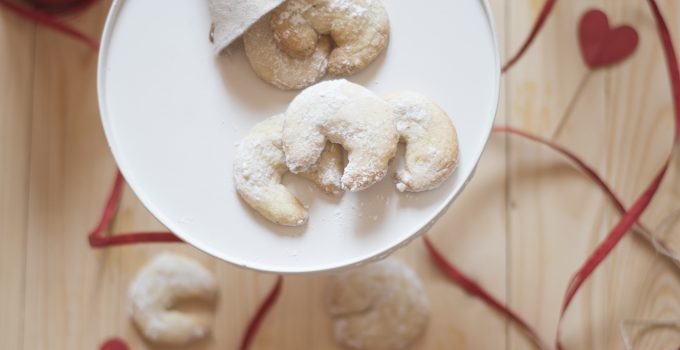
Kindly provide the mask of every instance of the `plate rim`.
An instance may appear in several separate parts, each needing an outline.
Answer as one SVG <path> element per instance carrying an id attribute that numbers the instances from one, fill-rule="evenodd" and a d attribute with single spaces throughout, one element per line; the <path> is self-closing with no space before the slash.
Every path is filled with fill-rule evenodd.
<path id="1" fill-rule="evenodd" d="M 483 144 L 471 170 L 459 188 L 437 208 L 435 214 L 430 216 L 420 228 L 398 243 L 392 246 L 388 246 L 381 251 L 348 264 L 316 265 L 312 268 L 290 268 L 282 270 L 274 268 L 268 264 L 262 264 L 240 261 L 215 250 L 195 240 L 190 234 L 186 234 L 182 228 L 167 219 L 140 188 L 133 177 L 127 176 L 128 170 L 123 167 L 121 160 L 122 156 L 117 149 L 115 139 L 112 134 L 105 95 L 106 66 L 108 59 L 111 40 L 120 11 L 127 0 L 113 0 L 112 4 L 106 19 L 102 35 L 97 65 L 97 95 L 100 118 L 108 146 L 115 161 L 117 169 L 121 173 L 129 187 L 147 210 L 162 224 L 186 243 L 218 259 L 239 267 L 266 273 L 271 273 L 289 275 L 297 275 L 344 270 L 382 259 L 418 238 L 426 232 L 447 212 L 451 205 L 465 189 L 474 176 L 480 160 L 488 145 L 500 104 L 501 76 L 501 67 L 500 52 L 497 33 L 492 9 L 488 0 L 478 0 L 483 8 L 492 39 L 494 59 L 494 76 L 493 99 L 494 103 L 489 106 L 489 112 L 491 116 Z"/>

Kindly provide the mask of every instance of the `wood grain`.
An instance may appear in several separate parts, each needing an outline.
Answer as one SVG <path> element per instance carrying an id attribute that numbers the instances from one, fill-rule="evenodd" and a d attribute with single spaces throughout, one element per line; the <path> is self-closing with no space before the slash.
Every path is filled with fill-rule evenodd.
<path id="1" fill-rule="evenodd" d="M 207 341 L 185 348 L 191 350 L 235 349 L 246 323 L 274 281 L 274 276 L 246 271 L 214 259 L 184 244 L 158 244 L 93 251 L 86 244 L 85 234 L 94 224 L 116 169 L 101 130 L 95 93 L 96 55 L 78 42 L 0 11 L 0 115 L 0 316 L 0 349 L 92 350 L 108 337 L 123 337 L 133 349 L 164 349 L 145 342 L 128 319 L 127 287 L 137 271 L 151 256 L 167 249 L 197 258 L 217 275 L 222 295 L 214 312 L 214 333 Z M 569 277 L 620 217 L 602 194 L 560 157 L 548 150 L 512 137 L 494 135 L 471 183 L 429 234 L 446 256 L 538 328 L 545 339 L 553 341 L 561 301 Z M 574 28 L 583 10 L 595 6 L 605 9 L 613 24 L 625 22 L 633 25 L 641 36 L 640 47 L 631 59 L 613 68 L 592 73 L 558 140 L 580 154 L 598 169 L 629 204 L 639 194 L 670 150 L 672 110 L 665 67 L 654 24 L 644 1 L 577 0 L 559 2 L 545 29 L 527 55 L 504 79 L 497 124 L 509 124 L 541 135 L 550 135 L 586 71 L 578 50 Z M 619 325 L 624 320 L 676 320 L 680 318 L 680 276 L 678 269 L 657 255 L 644 240 L 629 236 L 578 294 L 563 324 L 562 339 L 567 349 L 621 349 Z M 431 264 L 419 240 L 395 254 L 412 265 L 424 281 L 434 311 L 426 334 L 413 349 L 531 349 L 525 337 L 503 318 L 447 280 Z M 331 321 L 322 308 L 328 275 L 286 277 L 282 296 L 259 332 L 252 349 L 340 349 L 331 338 Z M 522 42 L 543 2 L 539 0 L 492 1 L 503 57 L 509 57 Z M 675 156 L 669 175 L 643 221 L 653 229 L 680 206 L 680 156 Z M 115 231 L 164 229 L 127 189 L 115 225 Z M 676 348 L 680 341 L 679 327 L 647 330 L 631 325 L 628 330 L 636 349 Z M 66 17 L 65 21 L 94 36 L 100 33 L 110 2 L 104 0 L 85 12 Z M 676 45 L 680 47 L 680 3 L 674 0 L 660 1 L 671 27 Z M 665 220 L 668 224 L 655 231 L 680 252 L 680 220 Z"/>
<path id="2" fill-rule="evenodd" d="M 22 333 L 23 325 L 21 318 L 23 314 L 27 214 L 28 210 L 28 181 L 30 153 L 30 133 L 32 117 L 32 94 L 35 26 L 15 17 L 11 14 L 0 12 L 0 51 L 8 54 L 0 55 L 0 286 L 3 286 L 0 299 L 0 349 L 21 349 L 23 340 Z"/>
<path id="3" fill-rule="evenodd" d="M 97 114 L 95 80 L 96 54 L 81 44 L 40 26 L 35 39 L 36 59 L 34 66 L 35 80 L 33 91 L 33 116 L 31 152 L 31 171 L 29 179 L 29 208 L 26 259 L 26 297 L 24 323 L 24 347 L 28 349 L 93 349 L 97 347 L 98 339 L 107 335 L 118 311 L 110 306 L 115 288 L 109 287 L 116 284 L 117 256 L 115 251 L 99 254 L 90 250 L 83 238 L 99 211 L 101 201 L 114 168 L 101 132 Z M 106 9 L 102 2 L 82 15 L 66 20 L 88 34 L 98 35 Z"/>

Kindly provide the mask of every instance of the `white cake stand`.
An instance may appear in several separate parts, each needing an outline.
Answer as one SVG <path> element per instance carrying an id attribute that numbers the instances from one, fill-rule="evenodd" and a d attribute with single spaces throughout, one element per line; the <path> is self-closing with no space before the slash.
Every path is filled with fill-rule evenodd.
<path id="1" fill-rule="evenodd" d="M 395 188 L 390 175 L 379 184 L 365 191 L 334 198 L 316 189 L 310 182 L 288 175 L 283 181 L 310 210 L 309 224 L 301 228 L 287 228 L 269 223 L 241 201 L 234 189 L 231 170 L 236 144 L 255 123 L 284 110 L 297 93 L 281 91 L 261 81 L 252 71 L 239 44 L 235 45 L 226 57 L 215 57 L 208 36 L 210 22 L 206 1 L 172 0 L 114 1 L 104 32 L 98 72 L 98 91 L 103 126 L 113 154 L 128 183 L 147 208 L 165 225 L 185 241 L 210 254 L 237 265 L 257 270 L 281 273 L 305 273 L 331 270 L 355 265 L 385 256 L 425 231 L 443 214 L 471 177 L 491 131 L 499 96 L 500 65 L 492 18 L 487 0 L 429 0 L 417 1 L 383 0 L 390 16 L 391 38 L 389 48 L 367 70 L 348 79 L 381 94 L 405 88 L 430 96 L 448 112 L 457 127 L 461 151 L 460 164 L 455 174 L 437 190 L 418 194 L 399 193 Z M 398 157 L 392 164 L 391 175 L 401 162 Z"/>

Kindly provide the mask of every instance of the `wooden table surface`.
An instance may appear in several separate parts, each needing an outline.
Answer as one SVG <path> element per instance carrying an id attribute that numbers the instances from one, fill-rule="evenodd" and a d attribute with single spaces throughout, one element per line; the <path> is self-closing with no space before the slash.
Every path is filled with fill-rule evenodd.
<path id="1" fill-rule="evenodd" d="M 137 269 L 151 256 L 163 250 L 175 250 L 200 259 L 219 277 L 222 297 L 215 312 L 214 337 L 187 350 L 235 349 L 247 321 L 274 281 L 274 276 L 238 269 L 183 245 L 150 245 L 95 251 L 87 246 L 86 233 L 96 221 L 113 178 L 115 166 L 101 128 L 96 97 L 96 54 L 80 43 L 0 9 L 0 301 L 0 349 L 96 350 L 102 339 L 120 335 L 135 349 L 161 349 L 145 343 L 128 320 L 126 290 Z M 561 302 L 569 277 L 620 217 L 600 191 L 561 157 L 547 149 L 512 137 L 493 135 L 473 182 L 429 234 L 448 257 L 538 328 L 544 338 L 553 341 Z M 671 98 L 662 51 L 646 1 L 582 0 L 560 2 L 531 51 L 502 81 L 503 94 L 497 122 L 550 136 L 587 70 L 580 57 L 575 34 L 577 21 L 585 9 L 595 6 L 605 9 L 613 23 L 630 23 L 640 32 L 640 46 L 632 58 L 615 67 L 592 73 L 558 141 L 578 153 L 597 168 L 628 205 L 641 192 L 669 153 L 673 127 Z M 562 326 L 562 340 L 567 349 L 622 349 L 619 326 L 623 320 L 680 320 L 680 274 L 677 268 L 654 252 L 646 241 L 632 235 L 626 237 L 578 294 Z M 431 264 L 419 239 L 396 254 L 414 267 L 424 281 L 434 309 L 429 328 L 414 349 L 529 349 L 532 344 L 508 321 L 446 280 Z M 321 307 L 326 276 L 287 276 L 283 293 L 256 339 L 253 349 L 338 349 L 331 339 L 330 321 Z M 504 58 L 519 48 L 542 4 L 541 0 L 492 0 Z M 652 229 L 680 206 L 680 158 L 675 156 L 668 176 L 643 220 Z M 128 190 L 115 225 L 117 230 L 162 228 Z M 680 343 L 680 329 L 672 327 L 649 330 L 630 328 L 635 349 L 676 349 Z M 65 21 L 94 36 L 100 33 L 110 3 L 103 1 L 83 13 L 67 16 Z M 660 0 L 660 4 L 671 27 L 676 46 L 680 46 L 680 1 Z M 655 233 L 680 251 L 680 223 Z"/>

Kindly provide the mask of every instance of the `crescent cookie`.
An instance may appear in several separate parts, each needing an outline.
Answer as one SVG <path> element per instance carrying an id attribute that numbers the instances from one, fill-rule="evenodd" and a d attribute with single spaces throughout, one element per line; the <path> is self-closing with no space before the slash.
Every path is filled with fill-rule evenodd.
<path id="1" fill-rule="evenodd" d="M 182 345 L 205 337 L 210 331 L 209 325 L 194 316 L 169 309 L 178 301 L 184 299 L 194 299 L 206 301 L 214 301 L 217 296 L 218 288 L 214 277 L 211 272 L 195 261 L 185 257 L 169 253 L 164 253 L 157 256 L 141 269 L 130 285 L 129 294 L 131 301 L 131 317 L 146 339 L 155 343 L 160 343 L 170 345 Z"/>
<path id="2" fill-rule="evenodd" d="M 275 39 L 280 48 L 290 56 L 301 58 L 308 57 L 325 35 L 330 35 L 334 41 L 336 46 L 329 57 L 329 73 L 336 76 L 351 75 L 361 70 L 369 64 L 387 47 L 389 40 L 389 20 L 387 12 L 380 0 L 289 0 L 272 11 L 271 25 Z"/>
<path id="3" fill-rule="evenodd" d="M 344 80 L 335 80 L 320 83 L 304 90 L 292 101 L 287 110 L 283 131 L 283 145 L 288 169 L 294 173 L 304 172 L 317 162 L 327 141 L 342 145 L 348 153 L 348 162 L 341 179 L 342 189 L 356 191 L 364 189 L 381 180 L 387 172 L 389 160 L 395 155 L 399 138 L 397 132 L 389 105 L 383 100 L 374 95 L 370 90 Z"/>
<path id="4" fill-rule="evenodd" d="M 400 136 L 400 140 L 406 144 L 405 161 L 404 168 L 398 171 L 396 175 L 396 187 L 401 191 L 419 192 L 434 189 L 441 185 L 453 172 L 457 168 L 459 148 L 456 131 L 447 113 L 427 97 L 413 92 L 397 92 L 389 95 L 385 99 L 392 109 L 394 115 L 396 128 Z"/>
<path id="5" fill-rule="evenodd" d="M 244 35 L 244 46 L 246 54 L 252 68 L 261 79 L 281 89 L 287 90 L 304 88 L 317 82 L 327 73 L 328 59 L 331 47 L 329 38 L 320 38 L 310 56 L 300 59 L 292 57 L 280 50 L 275 41 L 270 26 L 270 15 L 267 15 L 254 24 Z"/>
<path id="6" fill-rule="evenodd" d="M 334 334 L 337 341 L 345 346 L 356 349 L 385 350 L 405 349 L 424 332 L 428 321 L 430 305 L 422 284 L 413 270 L 394 258 L 377 262 L 342 273 L 334 277 L 329 286 L 330 294 L 327 304 L 328 311 L 334 318 Z"/>
<path id="7" fill-rule="evenodd" d="M 284 154 L 282 150 L 281 142 L 284 119 L 284 115 L 277 115 L 258 123 L 246 136 L 239 145 L 233 167 L 233 174 L 237 191 L 244 201 L 268 220 L 278 224 L 289 226 L 297 226 L 305 224 L 308 219 L 308 212 L 295 196 L 281 183 L 282 177 L 288 170 L 286 166 Z M 307 172 L 300 174 L 314 182 L 325 191 L 331 193 L 340 193 L 340 180 L 343 165 L 342 150 L 338 145 L 324 144 L 319 161 L 309 168 Z"/>

